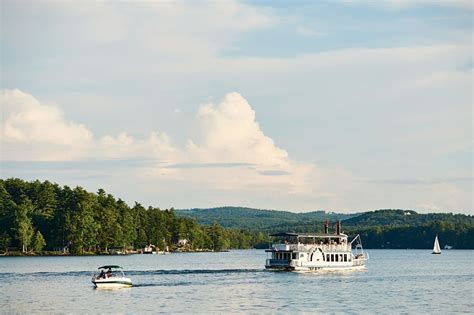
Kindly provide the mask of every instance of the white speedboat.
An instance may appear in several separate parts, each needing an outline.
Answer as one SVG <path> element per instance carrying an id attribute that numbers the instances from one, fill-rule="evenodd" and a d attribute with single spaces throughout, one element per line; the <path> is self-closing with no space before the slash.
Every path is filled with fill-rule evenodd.
<path id="1" fill-rule="evenodd" d="M 92 278 L 92 282 L 96 288 L 113 288 L 130 287 L 132 286 L 132 282 L 130 278 L 126 278 L 123 271 L 123 268 L 117 265 L 106 265 L 98 268 L 99 272 L 98 276 L 95 273 Z"/>
<path id="2" fill-rule="evenodd" d="M 339 221 L 337 222 L 335 234 L 328 234 L 328 223 L 326 220 L 324 233 L 281 233 L 270 235 L 284 241 L 271 245 L 273 246 L 265 251 L 271 257 L 267 257 L 265 268 L 271 270 L 279 270 L 309 272 L 320 271 L 337 271 L 365 269 L 365 261 L 369 258 L 367 253 L 364 253 L 359 234 L 350 243 L 346 234 L 341 233 L 341 225 Z M 352 251 L 353 243 L 356 243 Z"/>

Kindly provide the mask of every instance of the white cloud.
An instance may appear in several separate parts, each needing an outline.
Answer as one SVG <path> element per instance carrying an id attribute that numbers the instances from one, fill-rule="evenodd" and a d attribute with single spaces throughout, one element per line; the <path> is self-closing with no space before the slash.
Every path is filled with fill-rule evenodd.
<path id="1" fill-rule="evenodd" d="M 197 117 L 201 134 L 200 142 L 197 145 L 194 141 L 190 141 L 188 145 L 188 151 L 191 156 L 199 161 L 206 162 L 229 162 L 252 163 L 260 165 L 273 166 L 277 167 L 287 164 L 288 154 L 286 151 L 276 147 L 272 139 L 265 136 L 256 120 L 255 113 L 246 100 L 239 93 L 231 93 L 226 95 L 222 103 L 217 106 L 210 104 L 201 105 Z"/>
<path id="2" fill-rule="evenodd" d="M 93 135 L 85 125 L 67 121 L 58 107 L 52 104 L 42 104 L 35 98 L 31 95 L 24 93 L 19 90 L 4 90 L 0 92 L 0 99 L 2 107 L 3 118 L 0 139 L 2 143 L 2 159 L 7 160 L 61 160 L 76 159 L 82 155 L 82 151 L 91 147 L 93 142 Z"/>
<path id="3" fill-rule="evenodd" d="M 57 161 L 89 159 L 118 158 L 153 158 L 168 159 L 176 154 L 176 150 L 171 146 L 169 137 L 164 133 L 151 132 L 148 139 L 136 140 L 125 132 L 121 132 L 116 136 L 107 135 L 97 140 L 90 129 L 84 125 L 67 120 L 58 106 L 53 104 L 43 103 L 31 95 L 16 89 L 17 90 L 0 90 L 0 101 L 3 113 L 0 140 L 2 144 L 2 160 L 9 161 Z"/>

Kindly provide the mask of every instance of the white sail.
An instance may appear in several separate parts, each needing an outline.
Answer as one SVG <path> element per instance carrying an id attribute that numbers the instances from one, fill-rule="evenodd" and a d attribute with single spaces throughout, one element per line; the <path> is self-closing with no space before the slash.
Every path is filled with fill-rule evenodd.
<path id="1" fill-rule="evenodd" d="M 433 252 L 431 253 L 435 254 L 439 254 L 441 253 L 440 244 L 439 246 L 438 236 L 436 235 L 434 243 Z"/>

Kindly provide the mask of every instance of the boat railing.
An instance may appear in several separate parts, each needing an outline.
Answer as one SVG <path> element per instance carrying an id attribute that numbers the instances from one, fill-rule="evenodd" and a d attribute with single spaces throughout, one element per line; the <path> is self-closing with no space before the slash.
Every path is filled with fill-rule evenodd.
<path id="1" fill-rule="evenodd" d="M 345 252 L 351 250 L 351 244 L 273 244 L 272 249 L 278 251 L 294 251 L 305 252 L 314 251 L 320 249 L 324 252 L 337 251 L 341 251 Z"/>

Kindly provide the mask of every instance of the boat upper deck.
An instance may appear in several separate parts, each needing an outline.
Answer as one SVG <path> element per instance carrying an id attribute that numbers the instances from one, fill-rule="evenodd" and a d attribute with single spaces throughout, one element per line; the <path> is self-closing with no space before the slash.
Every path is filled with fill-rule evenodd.
<path id="1" fill-rule="evenodd" d="M 346 239 L 349 237 L 345 234 L 341 233 L 337 234 L 327 233 L 288 233 L 284 232 L 286 233 L 280 233 L 270 234 L 270 236 L 275 237 L 281 237 L 294 238 L 299 239 L 306 238 L 313 239 L 311 238 L 322 239 Z"/>
<path id="2" fill-rule="evenodd" d="M 320 249 L 323 252 L 350 252 L 352 247 L 350 243 L 336 244 L 322 244 L 273 244 L 270 249 L 266 249 L 266 252 L 281 251 L 290 251 L 307 252 L 316 250 Z"/>

